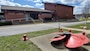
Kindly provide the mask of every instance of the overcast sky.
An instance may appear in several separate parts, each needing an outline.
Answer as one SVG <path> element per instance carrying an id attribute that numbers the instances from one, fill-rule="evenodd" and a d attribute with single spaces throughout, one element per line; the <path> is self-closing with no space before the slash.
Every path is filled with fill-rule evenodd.
<path id="1" fill-rule="evenodd" d="M 90 0 L 0 0 L 0 5 L 4 5 L 13 6 L 17 6 L 26 7 L 30 7 L 37 8 L 44 9 L 44 4 L 41 2 L 45 2 L 56 3 L 64 4 L 74 6 L 74 14 L 80 14 L 82 12 L 82 8 L 86 5 L 84 4 L 89 4 L 90 2 Z"/>

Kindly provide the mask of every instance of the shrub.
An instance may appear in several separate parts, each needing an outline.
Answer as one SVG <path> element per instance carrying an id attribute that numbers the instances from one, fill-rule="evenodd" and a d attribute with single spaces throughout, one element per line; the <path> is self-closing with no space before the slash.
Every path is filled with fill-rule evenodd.
<path id="1" fill-rule="evenodd" d="M 6 21 L 4 22 L 0 22 L 0 26 L 8 25 L 12 25 L 12 22 L 10 21 Z"/>

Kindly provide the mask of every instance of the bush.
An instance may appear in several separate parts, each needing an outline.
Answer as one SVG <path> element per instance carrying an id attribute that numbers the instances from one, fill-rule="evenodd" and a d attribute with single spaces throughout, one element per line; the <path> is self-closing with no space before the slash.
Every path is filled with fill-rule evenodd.
<path id="1" fill-rule="evenodd" d="M 0 22 L 0 26 L 8 25 L 12 25 L 12 22 L 10 21 L 6 21 L 4 22 Z"/>

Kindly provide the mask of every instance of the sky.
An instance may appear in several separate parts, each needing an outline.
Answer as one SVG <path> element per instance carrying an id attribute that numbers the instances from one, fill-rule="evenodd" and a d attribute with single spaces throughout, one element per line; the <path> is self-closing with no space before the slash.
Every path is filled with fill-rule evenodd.
<path id="1" fill-rule="evenodd" d="M 16 6 L 25 7 L 37 8 L 44 9 L 44 4 L 41 2 L 46 2 L 55 3 L 66 4 L 67 5 L 74 6 L 74 14 L 81 14 L 82 12 L 83 7 L 87 4 L 90 4 L 90 0 L 0 0 L 0 5 Z"/>

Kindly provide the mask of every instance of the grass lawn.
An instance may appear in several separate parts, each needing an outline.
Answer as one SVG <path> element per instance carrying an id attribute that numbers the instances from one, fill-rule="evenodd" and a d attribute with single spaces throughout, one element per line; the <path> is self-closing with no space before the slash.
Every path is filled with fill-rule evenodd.
<path id="1" fill-rule="evenodd" d="M 86 35 L 90 38 L 90 34 Z"/>
<path id="2" fill-rule="evenodd" d="M 79 25 L 69 26 L 71 28 L 77 28 L 82 29 L 82 27 L 86 24 L 77 24 Z M 89 31 L 90 29 L 90 23 L 87 23 L 87 27 Z"/>
<path id="3" fill-rule="evenodd" d="M 22 41 L 23 34 L 19 34 L 19 35 L 8 36 L 4 36 L 0 37 L 0 51 L 42 51 L 40 49 L 29 40 L 27 41 Z M 43 35 L 47 34 L 58 31 L 58 28 L 54 28 L 56 29 L 50 29 L 41 31 L 31 32 L 27 33 L 28 37 L 30 38 Z M 72 31 L 75 32 L 79 32 L 77 31 Z"/>
<path id="4" fill-rule="evenodd" d="M 85 19 L 90 20 L 89 16 L 88 18 L 81 18 L 78 20 L 83 21 L 87 20 Z"/>

